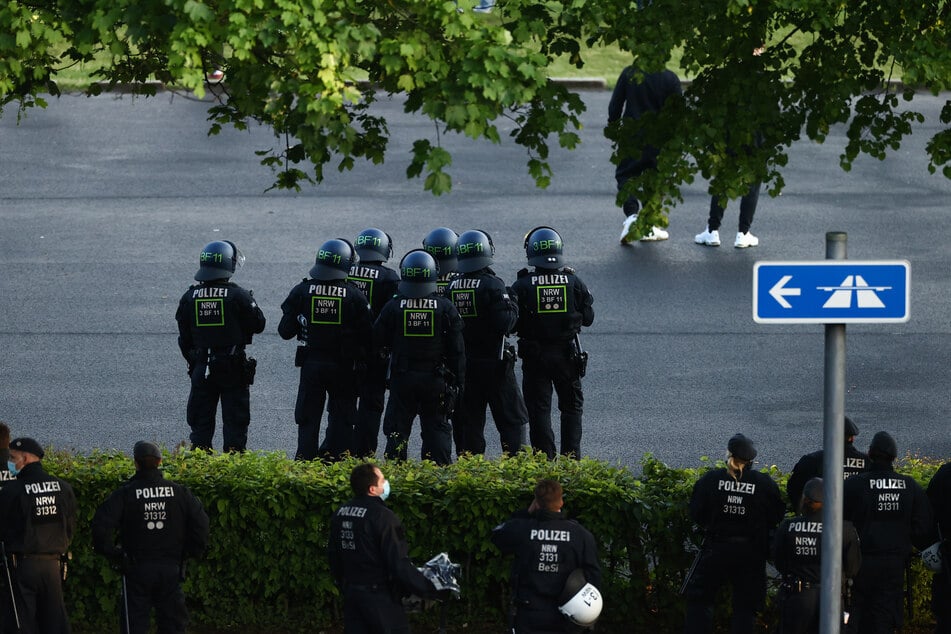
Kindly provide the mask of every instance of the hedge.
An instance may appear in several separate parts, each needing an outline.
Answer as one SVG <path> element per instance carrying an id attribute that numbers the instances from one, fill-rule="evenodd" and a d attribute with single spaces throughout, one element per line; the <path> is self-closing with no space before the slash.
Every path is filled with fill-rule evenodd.
<path id="1" fill-rule="evenodd" d="M 598 628 L 604 631 L 677 631 L 682 627 L 684 603 L 678 592 L 699 537 L 686 511 L 692 485 L 712 461 L 702 459 L 699 468 L 671 469 L 648 454 L 643 458 L 641 474 L 591 459 L 547 461 L 542 454 L 523 453 L 511 458 L 464 457 L 448 467 L 414 461 L 381 465 L 394 490 L 387 503 L 403 520 L 413 560 L 419 563 L 442 551 L 463 566 L 462 599 L 448 603 L 448 622 L 455 625 L 505 622 L 508 602 L 508 562 L 487 539 L 492 527 L 531 502 L 533 485 L 541 477 L 556 477 L 565 487 L 565 510 L 595 534 L 602 561 L 605 608 Z M 211 543 L 205 558 L 189 562 L 185 589 L 194 626 L 248 632 L 311 632 L 340 625 L 341 599 L 331 579 L 325 553 L 332 512 L 350 497 L 349 476 L 356 459 L 333 464 L 295 462 L 280 453 L 225 454 L 184 451 L 164 454 L 165 476 L 188 486 L 203 502 L 211 519 Z M 79 502 L 79 522 L 66 591 L 69 612 L 76 632 L 112 631 L 117 623 L 120 577 L 104 558 L 92 553 L 89 526 L 96 507 L 135 471 L 130 457 L 119 453 L 70 454 L 50 452 L 44 461 L 49 471 L 72 482 Z M 915 609 L 911 625 L 930 624 L 930 576 L 917 559 L 912 568 Z M 939 464 L 907 457 L 898 468 L 926 485 Z M 766 471 L 784 488 L 786 476 L 773 466 Z M 770 604 L 762 616 L 764 625 L 775 621 L 775 608 Z M 433 611 L 413 617 L 424 622 L 434 619 Z"/>

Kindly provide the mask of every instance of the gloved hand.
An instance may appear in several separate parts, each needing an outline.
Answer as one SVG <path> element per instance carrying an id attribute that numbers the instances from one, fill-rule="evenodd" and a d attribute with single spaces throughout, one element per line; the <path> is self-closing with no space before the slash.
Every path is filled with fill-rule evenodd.
<path id="1" fill-rule="evenodd" d="M 0 421 L 0 449 L 9 449 L 10 441 L 11 440 L 10 435 L 11 435 L 9 427 L 4 423 Z"/>

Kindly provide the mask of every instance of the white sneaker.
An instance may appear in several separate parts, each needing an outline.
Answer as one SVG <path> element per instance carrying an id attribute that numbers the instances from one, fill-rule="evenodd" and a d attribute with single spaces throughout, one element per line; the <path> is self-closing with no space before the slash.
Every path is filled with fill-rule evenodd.
<path id="1" fill-rule="evenodd" d="M 639 215 L 635 214 L 626 217 L 622 225 L 622 231 L 620 237 L 620 245 L 628 245 L 633 243 L 635 239 L 632 234 L 632 230 L 637 220 L 638 216 Z"/>
<path id="2" fill-rule="evenodd" d="M 708 246 L 720 246 L 721 243 L 718 230 L 710 231 L 708 227 L 705 231 L 695 236 L 695 243 Z"/>
<path id="3" fill-rule="evenodd" d="M 745 248 L 758 246 L 760 240 L 750 232 L 743 233 L 737 232 L 734 244 L 734 248 Z"/>
<path id="4" fill-rule="evenodd" d="M 653 226 L 650 233 L 640 238 L 640 241 L 646 241 L 644 242 L 655 241 L 661 241 L 669 239 L 669 233 L 665 230 L 657 226 Z"/>
<path id="5" fill-rule="evenodd" d="M 224 80 L 225 74 L 223 70 L 219 69 L 215 69 L 205 74 L 207 83 L 214 85 L 220 83 Z"/>

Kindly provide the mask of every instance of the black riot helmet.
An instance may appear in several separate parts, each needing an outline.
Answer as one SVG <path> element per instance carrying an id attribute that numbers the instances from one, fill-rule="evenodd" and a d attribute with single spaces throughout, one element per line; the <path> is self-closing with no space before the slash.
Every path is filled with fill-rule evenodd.
<path id="1" fill-rule="evenodd" d="M 348 276 L 351 268 L 357 260 L 353 246 L 346 239 L 338 238 L 324 242 L 317 253 L 314 266 L 310 270 L 309 275 L 314 279 L 322 281 L 343 280 Z"/>
<path id="2" fill-rule="evenodd" d="M 357 254 L 361 261 L 370 262 L 387 262 L 393 253 L 392 241 L 388 233 L 376 228 L 367 228 L 360 232 L 357 237 L 354 246 Z"/>
<path id="3" fill-rule="evenodd" d="M 229 241 L 215 241 L 208 244 L 203 248 L 199 258 L 200 267 L 193 278 L 198 281 L 208 281 L 222 279 L 228 279 L 235 273 L 237 268 L 243 265 L 245 258 L 233 243 Z"/>
<path id="4" fill-rule="evenodd" d="M 563 266 L 563 242 L 557 231 L 548 226 L 540 226 L 530 231 L 525 237 L 524 246 L 529 265 L 538 267 L 554 269 Z"/>
<path id="5" fill-rule="evenodd" d="M 444 275 L 456 271 L 457 267 L 456 247 L 458 239 L 458 236 L 452 229 L 441 227 L 431 231 L 423 240 L 422 244 L 425 250 L 435 258 L 439 266 L 440 274 Z"/>
<path id="6" fill-rule="evenodd" d="M 479 230 L 469 230 L 460 235 L 456 247 L 456 253 L 458 261 L 457 270 L 461 273 L 468 273 L 480 270 L 492 264 L 495 251 L 493 241 L 487 232 Z"/>
<path id="7" fill-rule="evenodd" d="M 437 280 L 439 273 L 439 267 L 434 257 L 423 249 L 415 249 L 405 254 L 400 263 L 400 270 L 401 280 L 398 286 L 399 293 L 410 298 L 421 298 L 436 292 Z"/>

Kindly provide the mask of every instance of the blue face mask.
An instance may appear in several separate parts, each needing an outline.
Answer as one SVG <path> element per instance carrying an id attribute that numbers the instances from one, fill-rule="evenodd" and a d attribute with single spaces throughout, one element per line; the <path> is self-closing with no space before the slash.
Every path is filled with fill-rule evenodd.
<path id="1" fill-rule="evenodd" d="M 385 501 L 389 497 L 391 490 L 390 484 L 388 480 L 384 480 L 383 489 L 382 494 L 381 492 L 380 498 Z"/>
<path id="2" fill-rule="evenodd" d="M 8 470 L 12 476 L 17 476 L 20 470 L 16 468 L 16 466 L 15 462 L 8 460 L 7 465 Z"/>

